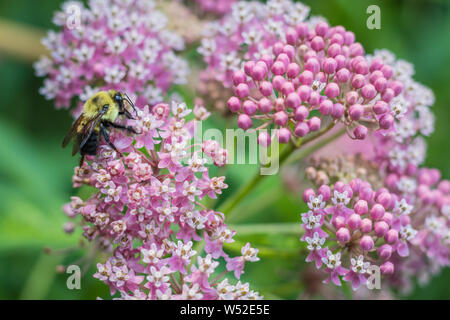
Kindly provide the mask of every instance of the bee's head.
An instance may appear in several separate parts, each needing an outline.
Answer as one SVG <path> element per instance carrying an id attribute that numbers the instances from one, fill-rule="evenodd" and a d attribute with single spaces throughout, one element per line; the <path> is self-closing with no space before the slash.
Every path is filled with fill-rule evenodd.
<path id="1" fill-rule="evenodd" d="M 132 115 L 127 111 L 124 105 L 124 101 L 127 101 L 130 106 L 132 107 L 136 114 L 136 110 L 135 107 L 133 103 L 127 95 L 119 91 L 114 90 L 110 90 L 110 95 L 112 99 L 116 102 L 119 107 L 120 112 L 123 112 L 126 116 L 127 118 L 132 119 L 133 119 Z"/>
<path id="2" fill-rule="evenodd" d="M 112 97 L 114 101 L 118 104 L 119 107 L 122 111 L 124 108 L 124 98 L 122 93 L 118 91 L 113 91 L 112 93 Z"/>

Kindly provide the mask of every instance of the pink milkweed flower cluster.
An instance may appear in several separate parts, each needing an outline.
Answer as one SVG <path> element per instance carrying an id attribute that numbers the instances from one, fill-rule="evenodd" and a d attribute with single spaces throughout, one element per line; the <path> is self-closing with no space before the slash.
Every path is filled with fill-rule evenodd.
<path id="1" fill-rule="evenodd" d="M 109 0 L 89 1 L 89 6 L 85 7 L 81 2 L 71 1 L 64 3 L 61 11 L 56 13 L 53 20 L 56 25 L 62 28 L 61 32 L 50 31 L 42 41 L 51 53 L 51 58 L 45 57 L 34 64 L 37 76 L 45 76 L 44 85 L 39 91 L 48 99 L 54 99 L 57 107 L 70 107 L 72 97 L 78 97 L 84 102 L 95 92 L 105 89 L 119 89 L 131 95 L 141 97 L 139 103 L 153 105 L 164 100 L 164 95 L 172 84 L 185 83 L 189 69 L 186 61 L 174 53 L 184 48 L 184 41 L 179 35 L 166 29 L 167 19 L 164 14 L 156 9 L 154 0 L 135 0 L 131 1 Z M 75 6 L 80 10 L 74 11 Z"/>
<path id="2" fill-rule="evenodd" d="M 321 185 L 317 193 L 310 189 L 305 191 L 304 198 L 311 210 L 302 217 L 306 234 L 302 239 L 308 243 L 320 243 L 320 248 L 311 252 L 308 261 L 315 260 L 317 267 L 329 260 L 329 256 L 336 260 L 335 250 L 339 248 L 339 259 L 343 258 L 344 251 L 353 252 L 353 260 L 349 261 L 361 264 L 366 269 L 365 265 L 377 264 L 389 281 L 405 290 L 411 287 L 411 277 L 420 277 L 425 279 L 442 268 L 450 265 L 450 222 L 449 218 L 450 198 L 450 181 L 441 179 L 439 170 L 420 167 L 426 156 L 426 143 L 422 136 L 429 136 L 434 131 L 434 117 L 429 107 L 434 103 L 433 93 L 427 88 L 413 80 L 414 69 L 412 65 L 402 60 L 396 60 L 394 55 L 386 50 L 376 50 L 374 54 L 366 57 L 370 64 L 389 66 L 392 80 L 404 89 L 389 102 L 390 114 L 394 117 L 391 127 L 383 131 L 375 132 L 371 145 L 375 151 L 373 158 L 368 161 L 365 167 L 377 168 L 377 177 L 374 182 L 382 187 L 375 192 L 368 183 L 357 178 L 346 183 L 339 181 L 334 184 L 332 193 L 329 185 Z M 339 285 L 341 280 L 352 282 L 354 289 L 368 276 L 365 270 L 362 274 L 351 273 L 351 268 L 342 266 L 340 262 L 334 273 L 329 266 L 324 269 L 331 275 L 327 280 Z M 333 251 L 323 248 L 332 234 L 337 245 Z M 311 168 L 310 172 L 317 176 L 317 172 Z M 359 174 L 355 171 L 351 175 Z"/>
<path id="3" fill-rule="evenodd" d="M 232 11 L 220 20 L 206 24 L 204 31 L 204 36 L 198 51 L 203 57 L 207 67 L 204 72 L 206 78 L 214 78 L 228 88 L 233 84 L 233 72 L 239 69 L 244 61 L 258 58 L 264 53 L 268 51 L 270 46 L 283 37 L 283 31 L 286 26 L 293 26 L 297 23 L 302 22 L 309 15 L 309 8 L 301 3 L 294 3 L 289 0 L 282 1 L 270 0 L 266 4 L 256 1 L 240 1 L 232 5 Z"/>
<path id="4" fill-rule="evenodd" d="M 390 261 L 395 254 L 403 258 L 409 254 L 410 241 L 416 236 L 417 232 L 411 225 L 411 220 L 409 216 L 413 207 L 407 203 L 405 199 L 391 193 L 385 188 L 374 190 L 369 183 L 355 178 L 347 184 L 340 181 L 336 182 L 332 188 L 328 185 L 323 185 L 316 191 L 309 189 L 305 190 L 303 197 L 310 210 L 302 215 L 302 225 L 305 231 L 301 239 L 306 242 L 309 254 L 305 261 L 314 261 L 317 268 L 322 268 L 329 275 L 325 282 L 331 281 L 337 285 L 341 285 L 341 280 L 349 282 L 354 290 L 366 282 L 366 278 L 371 274 L 367 272 L 372 264 L 379 267 L 382 274 L 393 274 L 395 265 Z"/>
<path id="5" fill-rule="evenodd" d="M 258 293 L 250 289 L 248 283 L 228 281 L 233 277 L 222 278 L 230 271 L 239 280 L 246 262 L 257 261 L 258 250 L 246 245 L 242 248 L 242 256 L 231 258 L 223 249 L 224 243 L 233 242 L 234 231 L 230 230 L 225 223 L 223 214 L 209 209 L 200 202 L 206 198 L 216 198 L 227 186 L 223 177 L 211 177 L 209 173 L 208 158 L 217 166 L 226 164 L 227 152 L 215 141 L 208 140 L 198 144 L 191 144 L 196 121 L 185 119 L 192 111 L 183 103 L 174 103 L 170 106 L 161 102 L 150 109 L 146 106 L 138 111 L 138 116 L 133 125 L 141 133 L 134 138 L 115 132 L 111 134 L 113 142 L 124 156 L 120 157 L 108 145 L 101 145 L 99 155 L 95 157 L 87 157 L 89 161 L 76 168 L 73 180 L 74 186 L 88 185 L 97 189 L 85 202 L 76 196 L 63 208 L 69 217 L 81 216 L 84 223 L 83 236 L 100 248 L 112 252 L 106 262 L 97 264 L 97 271 L 94 276 L 109 286 L 112 295 L 119 291 L 121 299 L 257 299 L 261 298 Z M 219 274 L 218 269 L 221 260 L 225 265 L 225 271 Z M 204 241 L 204 254 L 200 245 Z"/>
<path id="6" fill-rule="evenodd" d="M 206 13 L 212 13 L 217 15 L 221 15 L 225 14 L 230 11 L 232 6 L 236 1 L 237 0 L 195 0 L 195 1 L 198 6 L 200 10 Z"/>
<path id="7" fill-rule="evenodd" d="M 371 129 L 383 132 L 391 128 L 396 118 L 401 118 L 406 110 L 399 96 L 403 90 L 403 82 L 393 79 L 393 69 L 379 59 L 367 60 L 364 56 L 364 50 L 361 44 L 356 42 L 353 32 L 345 30 L 342 26 L 330 27 L 326 21 L 319 22 L 312 28 L 305 22 L 301 22 L 292 27 L 286 27 L 280 30 L 286 40 L 277 42 L 260 54 L 259 58 L 246 60 L 241 69 L 234 71 L 232 77 L 235 95 L 228 100 L 228 108 L 239 115 L 238 126 L 246 131 L 254 126 L 258 129 L 272 126 L 279 129 L 277 139 L 282 143 L 287 143 L 293 138 L 300 138 L 319 130 L 327 118 L 344 124 L 350 138 L 364 140 Z M 270 140 L 266 133 L 261 133 L 260 141 Z"/>
<path id="8" fill-rule="evenodd" d="M 367 57 L 374 63 L 383 63 L 391 67 L 393 75 L 392 78 L 401 83 L 404 89 L 398 96 L 391 101 L 390 106 L 392 111 L 396 116 L 391 128 L 385 132 L 381 132 L 376 135 L 377 142 L 374 146 L 377 154 L 377 161 L 389 166 L 389 168 L 399 173 L 405 172 L 422 164 L 425 159 L 426 153 L 426 144 L 423 138 L 431 135 L 434 130 L 434 115 L 430 108 L 435 101 L 433 92 L 428 88 L 413 80 L 414 70 L 413 65 L 403 60 L 397 60 L 393 54 L 387 50 L 376 50 L 374 54 Z"/>

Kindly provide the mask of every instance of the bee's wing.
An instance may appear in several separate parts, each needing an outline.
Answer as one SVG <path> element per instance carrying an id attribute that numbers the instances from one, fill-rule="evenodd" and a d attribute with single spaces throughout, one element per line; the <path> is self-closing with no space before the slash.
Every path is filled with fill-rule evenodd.
<path id="1" fill-rule="evenodd" d="M 69 143 L 77 134 L 77 130 L 79 126 L 83 120 L 83 115 L 80 115 L 76 121 L 75 121 L 70 129 L 65 136 L 63 141 L 62 143 L 62 147 L 65 148 Z"/>
<path id="2" fill-rule="evenodd" d="M 96 127 L 97 127 L 101 120 L 103 113 L 99 113 L 93 118 L 88 120 L 85 124 L 83 128 L 83 131 L 80 136 L 79 135 L 81 141 L 79 145 L 80 150 L 83 146 L 84 146 Z"/>

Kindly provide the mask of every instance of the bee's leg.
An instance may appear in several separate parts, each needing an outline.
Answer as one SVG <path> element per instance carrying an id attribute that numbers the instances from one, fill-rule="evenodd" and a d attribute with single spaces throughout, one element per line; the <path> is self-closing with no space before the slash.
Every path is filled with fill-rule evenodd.
<path id="1" fill-rule="evenodd" d="M 126 130 L 132 133 L 137 134 L 138 134 L 134 128 L 130 126 L 125 126 L 111 122 L 105 122 L 106 127 L 107 126 L 111 126 L 115 128 L 120 129 Z"/>
<path id="2" fill-rule="evenodd" d="M 127 118 L 132 120 L 136 120 L 135 119 L 131 114 L 131 113 L 125 110 L 126 111 L 121 111 L 120 110 L 119 115 L 125 115 L 126 117 Z"/>
<path id="3" fill-rule="evenodd" d="M 104 123 L 100 123 L 100 132 L 104 138 L 105 140 L 108 144 L 114 150 L 121 156 L 122 156 L 121 152 L 119 151 L 118 150 L 115 146 L 110 140 L 108 132 L 105 127 Z"/>
<path id="4" fill-rule="evenodd" d="M 83 166 L 85 158 L 85 155 L 82 155 L 80 160 L 79 167 L 81 168 Z"/>

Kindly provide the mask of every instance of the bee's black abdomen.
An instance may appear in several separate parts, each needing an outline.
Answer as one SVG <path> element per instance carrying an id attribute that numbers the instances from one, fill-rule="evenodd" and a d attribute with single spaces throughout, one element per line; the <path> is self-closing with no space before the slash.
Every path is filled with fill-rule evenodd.
<path id="1" fill-rule="evenodd" d="M 93 132 L 85 144 L 81 149 L 80 151 L 81 155 L 96 155 L 97 153 L 99 141 L 98 137 L 99 138 L 97 133 Z"/>

